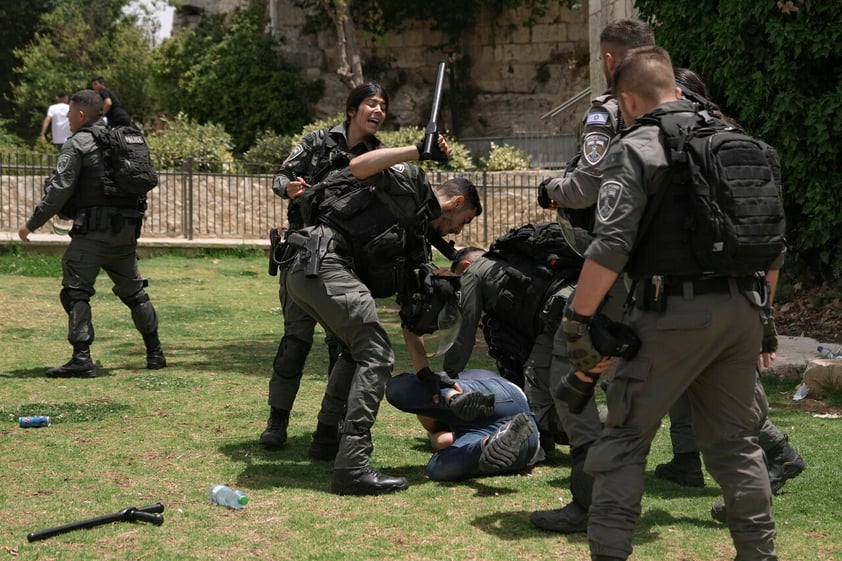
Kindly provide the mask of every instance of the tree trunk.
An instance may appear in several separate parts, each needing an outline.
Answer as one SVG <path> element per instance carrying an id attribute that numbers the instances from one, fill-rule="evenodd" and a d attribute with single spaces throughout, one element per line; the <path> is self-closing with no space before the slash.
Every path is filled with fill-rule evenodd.
<path id="1" fill-rule="evenodd" d="M 359 53 L 357 48 L 355 27 L 350 9 L 351 0 L 322 0 L 323 5 L 335 24 L 338 42 L 339 64 L 337 73 L 345 84 L 351 89 L 362 84 L 364 80 Z"/>

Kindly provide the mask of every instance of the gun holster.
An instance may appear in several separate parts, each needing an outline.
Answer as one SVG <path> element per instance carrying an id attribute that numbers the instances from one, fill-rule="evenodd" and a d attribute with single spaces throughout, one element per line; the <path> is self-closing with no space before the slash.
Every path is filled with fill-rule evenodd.
<path id="1" fill-rule="evenodd" d="M 275 277 L 278 273 L 278 269 L 282 259 L 282 254 L 279 249 L 283 250 L 282 238 L 278 228 L 272 228 L 269 233 L 270 245 L 268 274 Z"/>
<path id="2" fill-rule="evenodd" d="M 333 238 L 318 234 L 318 235 L 307 237 L 305 248 L 308 254 L 304 269 L 305 275 L 309 278 L 313 278 L 319 276 L 320 266 L 322 261 L 326 253 Z"/>

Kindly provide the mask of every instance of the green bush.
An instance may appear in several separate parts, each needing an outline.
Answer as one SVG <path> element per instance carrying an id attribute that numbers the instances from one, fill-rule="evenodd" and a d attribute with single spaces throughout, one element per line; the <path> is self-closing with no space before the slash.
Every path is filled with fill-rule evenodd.
<path id="1" fill-rule="evenodd" d="M 483 167 L 489 171 L 504 171 L 528 169 L 530 165 L 531 157 L 530 155 L 519 149 L 506 144 L 499 146 L 491 141 L 491 148 L 488 157 L 480 159 Z"/>
<path id="2" fill-rule="evenodd" d="M 243 163 L 250 171 L 260 173 L 275 173 L 295 146 L 295 138 L 289 135 L 280 135 L 269 129 L 258 133 L 254 144 L 243 156 Z"/>
<path id="3" fill-rule="evenodd" d="M 426 171 L 468 171 L 474 168 L 471 158 L 470 150 L 464 145 L 455 140 L 448 138 L 447 142 L 453 152 L 448 162 L 443 164 L 431 161 L 414 162 Z M 397 147 L 415 144 L 424 137 L 424 128 L 410 126 L 401 128 L 395 131 L 382 131 L 377 135 L 386 146 Z"/>
<path id="4" fill-rule="evenodd" d="M 232 172 L 237 171 L 234 161 L 231 136 L 218 124 L 201 124 L 180 113 L 172 119 L 162 118 L 167 127 L 149 135 L 147 139 L 154 160 L 159 169 L 181 170 L 189 158 L 193 158 L 193 171 L 222 172 Z"/>

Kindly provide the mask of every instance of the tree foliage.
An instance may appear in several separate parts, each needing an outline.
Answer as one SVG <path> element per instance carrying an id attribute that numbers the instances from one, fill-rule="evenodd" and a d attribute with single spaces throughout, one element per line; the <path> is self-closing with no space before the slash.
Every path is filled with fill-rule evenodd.
<path id="1" fill-rule="evenodd" d="M 233 14 L 230 25 L 219 19 L 212 20 L 198 30 L 186 32 L 163 43 L 158 54 L 156 75 L 161 83 L 161 96 L 168 110 L 183 111 L 201 123 L 219 123 L 232 135 L 235 153 L 243 153 L 253 144 L 258 131 L 271 130 L 281 135 L 297 131 L 313 117 L 313 105 L 323 94 L 323 84 L 318 81 L 304 81 L 296 68 L 281 63 L 276 52 L 277 43 L 263 31 L 266 23 L 261 9 L 252 8 Z"/>
<path id="2" fill-rule="evenodd" d="M 91 78 L 99 74 L 106 78 L 108 85 L 119 97 L 134 120 L 143 122 L 154 108 L 150 88 L 150 71 L 151 36 L 147 30 L 137 25 L 137 15 L 127 15 L 122 12 L 129 0 L 60 0 L 52 11 L 43 14 L 32 42 L 13 51 L 20 64 L 13 69 L 19 80 L 12 87 L 12 95 L 20 125 L 31 132 L 30 137 L 34 138 L 39 130 L 38 125 L 44 117 L 46 107 L 52 102 L 57 91 L 64 90 L 69 93 L 90 87 Z"/>
<path id="3" fill-rule="evenodd" d="M 780 0 L 776 2 L 676 2 L 672 0 L 636 0 L 641 17 L 654 21 L 657 42 L 671 53 L 675 65 L 692 68 L 705 80 L 711 97 L 752 134 L 762 137 L 779 151 L 782 163 L 789 238 L 792 256 L 803 265 L 821 273 L 842 274 L 842 238 L 837 234 L 842 225 L 842 146 L 842 121 L 839 117 L 842 107 L 842 28 L 838 22 L 842 3 L 838 0 Z"/>

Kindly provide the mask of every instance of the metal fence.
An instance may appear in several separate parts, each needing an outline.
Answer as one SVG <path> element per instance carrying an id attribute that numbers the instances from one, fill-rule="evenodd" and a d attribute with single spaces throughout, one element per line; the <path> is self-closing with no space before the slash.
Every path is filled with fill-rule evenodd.
<path id="1" fill-rule="evenodd" d="M 213 173 L 188 171 L 160 171 L 160 185 L 148 194 L 149 205 L 142 232 L 142 238 L 168 238 L 177 243 L 181 240 L 227 240 L 253 243 L 267 241 L 270 228 L 286 226 L 286 206 L 288 201 L 277 196 L 271 190 L 272 175 L 247 173 Z M 542 179 L 558 172 L 518 171 L 514 172 L 429 173 L 430 182 L 435 185 L 455 176 L 467 177 L 477 185 L 483 206 L 483 214 L 466 227 L 456 240 L 459 245 L 474 245 L 486 247 L 497 237 L 509 229 L 526 223 L 554 220 L 554 213 L 536 206 L 536 188 Z M 15 232 L 28 217 L 43 194 L 43 183 L 55 167 L 55 156 L 0 153 L 0 232 Z"/>

